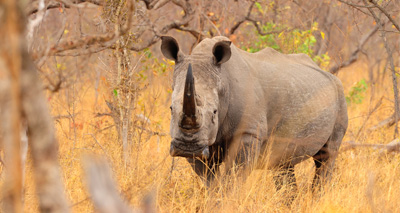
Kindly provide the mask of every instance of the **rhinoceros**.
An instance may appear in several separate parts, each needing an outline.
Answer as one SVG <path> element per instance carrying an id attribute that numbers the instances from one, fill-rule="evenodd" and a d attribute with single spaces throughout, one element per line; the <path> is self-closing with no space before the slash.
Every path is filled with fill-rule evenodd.
<path id="1" fill-rule="evenodd" d="M 227 37 L 220 36 L 202 40 L 188 56 L 181 51 L 177 42 L 173 37 L 162 36 L 161 51 L 165 57 L 175 62 L 173 75 L 170 132 L 171 138 L 170 155 L 186 157 L 197 174 L 211 181 L 223 162 L 227 165 L 238 165 L 244 167 L 254 166 L 254 168 L 283 168 L 289 176 L 294 176 L 294 165 L 312 156 L 316 166 L 314 185 L 330 175 L 341 143 L 348 125 L 347 107 L 342 85 L 339 79 L 333 75 L 322 70 L 306 54 L 283 54 L 271 48 L 267 48 L 255 53 L 246 52 L 233 45 Z"/>

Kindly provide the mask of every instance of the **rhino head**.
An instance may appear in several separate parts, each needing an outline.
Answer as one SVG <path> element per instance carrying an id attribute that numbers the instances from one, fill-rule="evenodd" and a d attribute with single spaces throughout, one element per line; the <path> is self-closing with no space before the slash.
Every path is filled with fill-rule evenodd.
<path id="1" fill-rule="evenodd" d="M 221 65 L 230 59 L 231 54 L 230 41 L 224 40 L 215 43 L 210 46 L 206 45 L 196 47 L 191 55 L 186 55 L 180 51 L 177 41 L 173 37 L 163 36 L 162 39 L 161 49 L 164 56 L 176 62 L 173 76 L 170 133 L 172 138 L 170 152 L 171 156 L 192 157 L 198 157 L 204 159 L 208 159 L 210 155 L 209 147 L 215 143 L 219 127 L 219 121 L 224 118 L 227 112 L 228 104 L 224 105 L 224 103 L 227 98 L 227 84 L 222 76 L 221 69 Z"/>

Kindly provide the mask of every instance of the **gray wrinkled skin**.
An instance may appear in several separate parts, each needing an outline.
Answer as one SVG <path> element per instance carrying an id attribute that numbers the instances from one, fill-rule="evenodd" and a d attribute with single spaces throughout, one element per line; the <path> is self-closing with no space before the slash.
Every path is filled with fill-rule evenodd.
<path id="1" fill-rule="evenodd" d="M 248 53 L 231 44 L 228 38 L 220 36 L 202 41 L 193 51 L 191 55 L 186 55 L 180 51 L 177 42 L 172 37 L 162 37 L 162 52 L 166 57 L 176 61 L 173 77 L 170 134 L 173 139 L 171 143 L 171 155 L 186 157 L 198 174 L 211 180 L 222 161 L 228 166 L 235 164 L 253 168 L 286 168 L 291 172 L 294 165 L 310 157 L 314 158 L 316 169 L 314 184 L 330 174 L 340 145 L 347 128 L 348 119 L 345 99 L 341 82 L 335 76 L 321 70 L 307 55 L 301 54 L 284 55 L 268 47 L 256 53 Z M 189 64 L 192 66 L 195 89 L 196 111 L 196 120 L 201 128 L 181 128 L 185 82 Z"/>

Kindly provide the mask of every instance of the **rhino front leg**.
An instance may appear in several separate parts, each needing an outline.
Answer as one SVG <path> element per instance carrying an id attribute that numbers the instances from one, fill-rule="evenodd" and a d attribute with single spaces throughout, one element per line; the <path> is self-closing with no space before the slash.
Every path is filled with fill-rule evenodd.
<path id="1" fill-rule="evenodd" d="M 231 143 L 228 149 L 224 159 L 225 164 L 225 168 L 223 176 L 232 176 L 236 178 L 241 182 L 245 182 L 252 170 L 256 167 L 258 158 L 260 154 L 261 142 L 257 137 L 251 134 L 245 134 L 239 134 L 234 137 L 231 141 Z"/>
<path id="2" fill-rule="evenodd" d="M 231 173 L 232 170 L 239 171 L 243 175 L 245 172 L 246 174 L 254 168 L 257 162 L 257 160 L 260 154 L 261 145 L 261 141 L 255 136 L 251 134 L 238 134 L 233 138 L 227 153 L 225 157 L 225 163 L 226 173 Z"/>
<path id="3" fill-rule="evenodd" d="M 203 178 L 207 185 L 208 186 L 210 186 L 211 182 L 214 180 L 215 176 L 218 171 L 218 165 L 211 161 L 212 162 L 205 161 L 198 159 L 189 158 L 187 159 L 195 173 L 202 178 Z"/>
<path id="4" fill-rule="evenodd" d="M 209 159 L 190 158 L 186 158 L 198 176 L 202 177 L 209 187 L 217 174 L 219 170 L 219 167 L 222 162 L 224 158 L 225 150 L 223 146 L 215 145 L 216 146 L 211 146 L 209 147 L 210 155 Z"/>

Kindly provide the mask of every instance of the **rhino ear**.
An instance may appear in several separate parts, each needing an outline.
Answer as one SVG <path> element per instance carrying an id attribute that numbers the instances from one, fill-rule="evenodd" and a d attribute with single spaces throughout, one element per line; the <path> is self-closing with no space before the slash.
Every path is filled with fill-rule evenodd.
<path id="1" fill-rule="evenodd" d="M 230 59 L 231 55 L 231 51 L 230 44 L 231 46 L 231 41 L 220 41 L 216 43 L 213 48 L 214 62 L 217 65 L 224 63 Z"/>
<path id="2" fill-rule="evenodd" d="M 161 36 L 162 43 L 161 46 L 161 50 L 164 56 L 167 58 L 176 62 L 178 62 L 182 56 L 182 54 L 179 49 L 179 46 L 177 42 L 173 37 L 167 36 Z"/>

